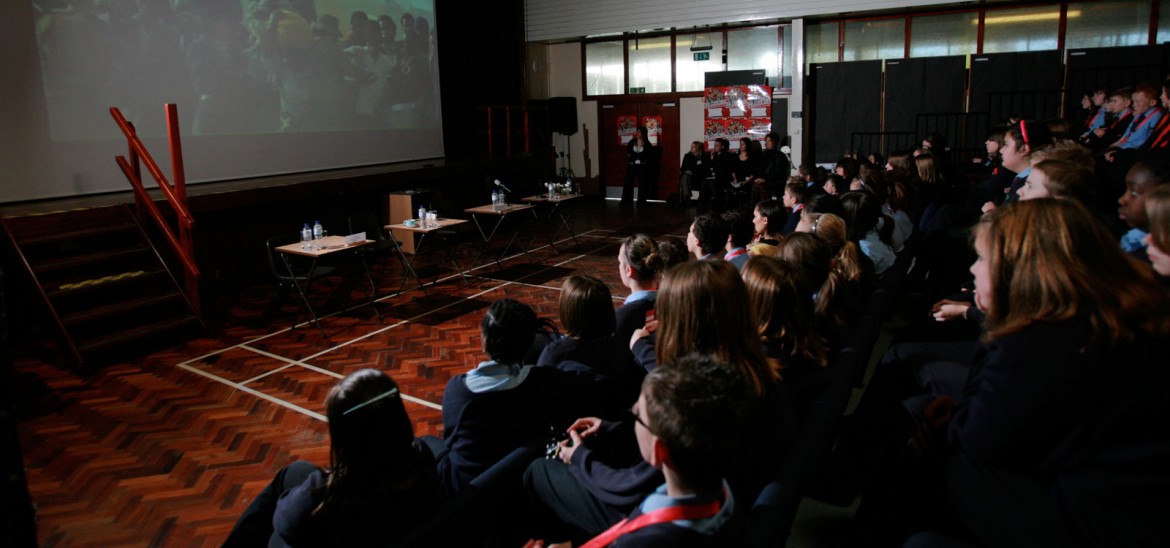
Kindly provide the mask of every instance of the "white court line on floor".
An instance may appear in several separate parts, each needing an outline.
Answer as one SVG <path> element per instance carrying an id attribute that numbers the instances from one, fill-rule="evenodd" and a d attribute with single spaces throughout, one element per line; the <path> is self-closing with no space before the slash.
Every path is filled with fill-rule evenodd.
<path id="1" fill-rule="evenodd" d="M 546 289 L 556 289 L 540 285 L 497 279 L 479 275 L 472 276 L 501 284 L 453 302 L 384 327 L 313 354 L 299 361 L 255 348 L 254 343 L 297 328 L 308 328 L 313 323 L 309 320 L 233 345 L 178 363 L 177 367 L 321 420 L 327 420 L 324 416 L 281 399 L 251 388 L 246 385 L 294 366 L 298 366 L 340 379 L 345 376 L 311 364 L 307 361 L 389 330 L 420 319 L 450 307 L 513 284 Z M 189 365 L 234 349 L 240 349 L 284 362 L 286 365 L 238 383 Z M 441 405 L 405 394 L 400 394 L 403 399 L 431 408 L 441 410 Z M 318 321 L 348 312 L 353 309 L 369 305 L 369 302 L 361 302 L 331 313 L 318 317 Z M 375 299 L 375 303 L 414 291 L 422 291 L 419 286 L 394 293 Z M 545 268 L 538 273 L 553 267 L 558 267 L 588 255 L 579 254 Z M 433 287 L 438 284 L 462 276 L 456 273 L 424 285 Z M 490 261 L 465 271 L 469 273 L 490 266 L 496 261 Z M 596 228 L 576 236 L 580 237 L 603 238 L 608 237 L 592 235 Z M 523 256 L 524 251 L 501 259 L 500 263 Z M 529 250 L 530 252 L 552 247 L 546 244 Z M 570 236 L 554 243 L 571 242 Z"/>
<path id="2" fill-rule="evenodd" d="M 327 417 L 323 415 L 254 389 L 222 378 L 209 372 L 203 371 L 188 365 L 180 364 L 179 367 L 197 375 L 205 377 L 244 392 L 324 422 L 327 422 Z"/>

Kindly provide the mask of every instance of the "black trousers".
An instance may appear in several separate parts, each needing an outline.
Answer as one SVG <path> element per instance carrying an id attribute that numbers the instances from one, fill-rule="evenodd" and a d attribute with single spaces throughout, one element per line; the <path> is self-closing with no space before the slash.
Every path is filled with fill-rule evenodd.
<path id="1" fill-rule="evenodd" d="M 638 182 L 638 194 L 637 199 L 639 204 L 645 204 L 648 198 L 651 198 L 656 192 L 657 181 L 655 179 L 656 170 L 650 164 L 629 164 L 627 170 L 622 193 L 621 202 L 627 204 L 632 203 L 634 191 L 634 182 L 636 178 Z"/>
<path id="2" fill-rule="evenodd" d="M 568 466 L 558 460 L 538 459 L 531 464 L 525 472 L 523 480 L 532 507 L 542 514 L 537 518 L 545 525 L 539 533 L 546 541 L 555 542 L 571 540 L 576 547 L 583 544 L 624 518 L 627 514 L 604 503 L 595 496 L 571 474 Z"/>
<path id="3" fill-rule="evenodd" d="M 276 510 L 277 501 L 284 492 L 304 483 L 310 474 L 319 469 L 314 465 L 306 461 L 295 461 L 277 472 L 273 480 L 255 498 L 239 519 L 223 545 L 224 548 L 240 547 L 269 546 L 271 541 L 276 540 L 275 545 L 283 545 L 274 536 L 273 518 Z"/>

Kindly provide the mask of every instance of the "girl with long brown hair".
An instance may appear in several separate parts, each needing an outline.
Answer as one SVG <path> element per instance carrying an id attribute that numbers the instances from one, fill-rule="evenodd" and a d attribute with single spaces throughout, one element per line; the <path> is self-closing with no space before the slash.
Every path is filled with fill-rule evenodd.
<path id="1" fill-rule="evenodd" d="M 1163 487 L 1170 478 L 1165 465 L 1170 457 L 1170 430 L 1163 429 L 1170 407 L 1164 393 L 1170 381 L 1166 360 L 1170 352 L 1170 300 L 1147 267 L 1121 251 L 1113 238 L 1083 206 L 1072 200 L 1037 199 L 1002 207 L 976 226 L 974 237 L 977 259 L 970 269 L 975 277 L 975 303 L 986 315 L 983 353 L 970 374 L 947 434 L 957 456 L 947 470 L 948 488 L 961 516 L 985 544 L 1150 545 L 1162 542 L 1170 533 L 1165 517 L 1170 511 Z"/>

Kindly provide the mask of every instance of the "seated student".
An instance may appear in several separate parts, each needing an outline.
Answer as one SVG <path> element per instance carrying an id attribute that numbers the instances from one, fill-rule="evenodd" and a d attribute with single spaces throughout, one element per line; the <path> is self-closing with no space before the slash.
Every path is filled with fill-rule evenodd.
<path id="1" fill-rule="evenodd" d="M 1132 228 L 1121 239 L 1121 246 L 1124 251 L 1146 261 L 1146 250 L 1145 237 L 1148 231 L 1148 218 L 1146 217 L 1143 196 L 1156 187 L 1170 182 L 1170 152 L 1164 151 L 1151 152 L 1131 168 L 1126 177 L 1126 190 L 1118 200 L 1119 205 L 1118 212 L 1120 219 Z"/>
<path id="2" fill-rule="evenodd" d="M 326 470 L 304 461 L 297 461 L 280 470 L 273 481 L 253 500 L 224 543 L 226 547 L 284 545 L 386 545 L 432 514 L 442 504 L 444 497 L 430 453 L 415 442 L 411 423 L 395 382 L 381 371 L 364 369 L 349 375 L 332 388 L 326 401 L 331 453 L 330 465 Z"/>
<path id="3" fill-rule="evenodd" d="M 747 247 L 750 255 L 769 255 L 774 254 L 776 245 L 783 236 L 782 231 L 788 215 L 781 202 L 773 199 L 768 199 L 758 202 L 753 210 L 752 222 L 755 233 L 754 241 Z"/>
<path id="4" fill-rule="evenodd" d="M 1152 131 L 1150 138 L 1140 147 L 1144 150 L 1159 149 L 1170 148 L 1170 78 L 1167 78 L 1162 85 L 1161 106 L 1164 114 L 1158 124 Z"/>
<path id="5" fill-rule="evenodd" d="M 707 179 L 710 173 L 710 164 L 707 160 L 707 155 L 704 141 L 693 141 L 688 153 L 684 154 L 680 168 L 680 206 L 685 207 L 690 205 L 692 197 L 692 191 L 700 188 L 703 181 Z"/>
<path id="6" fill-rule="evenodd" d="M 848 190 L 848 181 L 837 173 L 833 173 L 828 175 L 826 180 L 821 187 L 824 193 L 831 195 L 838 196 L 842 194 Z"/>
<path id="7" fill-rule="evenodd" d="M 1092 171 L 1083 167 L 1067 162 L 1056 160 L 1044 160 L 1031 166 L 1031 170 L 1024 184 L 1017 192 L 1020 201 L 1050 197 L 1074 199 L 1091 209 L 1096 203 L 1095 189 L 1097 180 Z"/>
<path id="8" fill-rule="evenodd" d="M 1046 199 L 1023 202 L 997 211 L 976 227 L 974 241 L 978 257 L 972 267 L 977 305 L 986 312 L 984 348 L 959 397 L 946 435 L 955 454 L 946 468 L 946 489 L 959 515 L 984 545 L 1149 546 L 1161 544 L 1170 534 L 1170 502 L 1163 490 L 1170 478 L 1164 464 L 1170 460 L 1170 430 L 1156 426 L 1170 416 L 1170 401 L 1164 396 L 1170 373 L 1164 365 L 1170 348 L 1170 300 L 1149 269 L 1119 251 L 1108 232 L 1075 201 Z"/>
<path id="9" fill-rule="evenodd" d="M 829 378 L 828 365 L 829 343 L 817 330 L 813 303 L 808 297 L 809 289 L 801 273 L 792 265 L 773 257 L 752 257 L 742 271 L 750 303 L 759 319 L 759 331 L 765 355 L 782 377 L 792 393 L 798 418 L 804 416 L 815 393 Z"/>
<path id="10" fill-rule="evenodd" d="M 677 240 L 669 239 L 661 243 L 655 241 L 647 235 L 640 233 L 625 239 L 619 249 L 618 258 L 619 276 L 624 286 L 630 290 L 630 294 L 616 312 L 616 324 L 614 338 L 628 350 L 628 343 L 635 330 L 644 326 L 647 318 L 655 308 L 658 285 L 664 272 L 674 265 L 687 260 L 687 253 L 679 248 Z"/>
<path id="11" fill-rule="evenodd" d="M 1052 135 L 1047 126 L 1034 120 L 1024 120 L 1019 123 L 1009 127 L 1004 139 L 1004 146 L 1002 150 L 1004 167 L 1016 173 L 1011 185 L 1006 189 L 1004 195 L 984 204 L 982 211 L 986 212 L 1000 205 L 1013 202 L 1018 199 L 1016 192 L 1024 183 L 1030 171 L 1030 157 L 1034 154 L 1045 148 L 1053 145 Z"/>
<path id="12" fill-rule="evenodd" d="M 790 179 L 785 188 L 782 200 L 783 206 L 789 209 L 788 218 L 781 233 L 785 236 L 793 232 L 799 220 L 799 213 L 805 206 L 806 201 L 812 196 L 813 192 L 806 184 L 800 181 L 794 181 Z"/>
<path id="13" fill-rule="evenodd" d="M 748 259 L 747 245 L 751 244 L 751 239 L 754 232 L 752 221 L 743 210 L 736 209 L 727 211 L 722 214 L 722 219 L 728 230 L 728 235 L 724 248 L 724 259 L 734 265 L 737 269 L 741 270 Z"/>
<path id="14" fill-rule="evenodd" d="M 739 450 L 748 449 L 742 441 L 749 433 L 736 426 L 748 415 L 741 402 L 750 398 L 750 391 L 729 365 L 717 363 L 712 357 L 690 354 L 671 366 L 656 369 L 645 378 L 641 395 L 631 411 L 639 450 L 645 462 L 662 471 L 666 483 L 644 499 L 628 517 L 583 545 L 583 548 L 624 547 L 728 546 L 736 544 L 731 520 L 735 512 L 735 499 L 723 473 L 731 467 Z M 589 433 L 570 431 L 576 443 Z"/>
<path id="15" fill-rule="evenodd" d="M 1095 151 L 1101 151 L 1117 141 L 1128 128 L 1133 118 L 1133 113 L 1131 107 L 1133 89 L 1126 87 L 1117 89 L 1110 93 L 1109 97 L 1104 107 L 1109 117 L 1102 127 L 1095 129 L 1081 142 Z"/>
<path id="16" fill-rule="evenodd" d="M 634 351 L 648 371 L 678 363 L 684 355 L 694 352 L 712 355 L 719 363 L 729 365 L 748 386 L 751 396 L 743 402 L 751 411 L 744 423 L 755 434 L 755 449 L 743 456 L 740 466 L 727 477 L 738 498 L 753 501 L 780 457 L 785 455 L 797 428 L 790 392 L 765 358 L 757 333 L 758 324 L 748 303 L 746 288 L 737 270 L 724 260 L 706 260 L 682 263 L 665 273 L 657 301 L 657 321 L 635 333 Z M 579 443 L 561 446 L 560 461 L 540 460 L 530 465 L 523 480 L 535 505 L 548 511 L 551 521 L 567 526 L 560 533 L 578 540 L 599 534 L 634 509 L 662 480 L 660 472 L 647 463 L 637 460 L 633 427 L 628 421 L 616 423 L 585 417 L 569 428 L 594 432 Z"/>
<path id="17" fill-rule="evenodd" d="M 851 192 L 842 197 L 842 203 L 845 209 L 844 219 L 847 227 L 849 240 L 857 244 L 863 253 L 873 261 L 875 274 L 879 279 L 894 263 L 896 257 L 890 242 L 895 223 L 881 213 L 881 204 L 874 195 L 864 192 Z"/>
<path id="18" fill-rule="evenodd" d="M 816 213 L 807 209 L 802 212 L 802 219 L 796 231 L 812 234 L 828 245 L 833 255 L 832 270 L 842 276 L 844 281 L 850 284 L 859 297 L 871 294 L 875 288 L 874 264 L 867 256 L 863 254 L 857 244 L 848 240 L 847 227 L 845 221 L 839 216 L 829 213 Z"/>
<path id="19" fill-rule="evenodd" d="M 566 335 L 546 346 L 537 361 L 537 366 L 551 366 L 590 380 L 597 385 L 599 415 L 610 418 L 619 416 L 635 398 L 643 374 L 635 366 L 628 348 L 628 337 L 622 340 L 615 337 L 616 320 L 611 293 L 605 282 L 591 276 L 573 275 L 563 282 L 559 302 L 559 315 Z"/>
<path id="20" fill-rule="evenodd" d="M 1149 232 L 1145 238 L 1147 245 L 1147 255 L 1155 271 L 1163 277 L 1163 281 L 1170 280 L 1170 185 L 1162 185 L 1152 190 L 1146 194 L 1144 199 L 1149 228 Z"/>
<path id="21" fill-rule="evenodd" d="M 483 347 L 489 358 L 467 373 L 455 376 L 448 382 L 443 397 L 444 439 L 423 438 L 436 456 L 440 478 L 451 493 L 467 486 L 470 481 L 513 450 L 531 441 L 548 435 L 550 428 L 562 428 L 587 409 L 596 409 L 593 399 L 594 387 L 576 376 L 551 367 L 536 367 L 521 363 L 534 338 L 539 322 L 531 307 L 511 299 L 500 299 L 489 307 L 481 323 Z"/>
<path id="22" fill-rule="evenodd" d="M 840 350 L 848 339 L 848 326 L 864 313 L 864 301 L 847 279 L 843 271 L 833 268 L 833 253 L 828 244 L 814 234 L 797 232 L 783 240 L 776 257 L 795 267 L 804 276 L 807 283 L 808 296 L 813 302 L 818 331 L 828 340 L 833 351 Z"/>
<path id="23" fill-rule="evenodd" d="M 1130 102 L 1132 107 L 1133 117 L 1128 127 L 1118 140 L 1110 145 L 1110 148 L 1119 150 L 1140 148 L 1149 138 L 1154 127 L 1156 127 L 1163 114 L 1159 105 L 1157 89 L 1147 83 L 1142 83 L 1135 87 Z M 1106 153 L 1106 159 L 1111 160 L 1113 152 Z"/>
<path id="24" fill-rule="evenodd" d="M 729 236 L 729 229 L 720 215 L 713 213 L 705 213 L 696 217 L 689 230 L 686 244 L 688 251 L 698 259 L 717 258 L 722 258 L 722 253 Z"/>

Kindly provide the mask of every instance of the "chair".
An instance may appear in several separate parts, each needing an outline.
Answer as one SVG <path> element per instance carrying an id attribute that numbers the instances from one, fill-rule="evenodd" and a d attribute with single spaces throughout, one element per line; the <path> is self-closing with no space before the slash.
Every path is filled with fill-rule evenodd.
<path id="1" fill-rule="evenodd" d="M 307 309 L 311 318 L 316 318 L 315 314 L 303 293 L 307 293 L 314 278 L 328 275 L 335 271 L 333 267 L 326 266 L 302 265 L 292 257 L 287 260 L 275 249 L 281 246 L 300 242 L 300 236 L 295 234 L 282 234 L 268 238 L 266 242 L 267 256 L 269 267 L 275 281 L 273 301 L 270 306 L 275 306 L 278 302 L 282 290 L 294 289 L 302 296 L 301 305 Z M 293 317 L 293 324 L 295 328 L 297 317 Z M 318 329 L 322 329 L 318 321 Z"/>
<path id="2" fill-rule="evenodd" d="M 348 220 L 349 234 L 364 232 L 368 240 L 375 242 L 361 249 L 366 256 L 378 254 L 398 255 L 394 250 L 395 243 L 387 237 L 387 232 L 374 213 L 362 211 L 349 215 Z"/>

